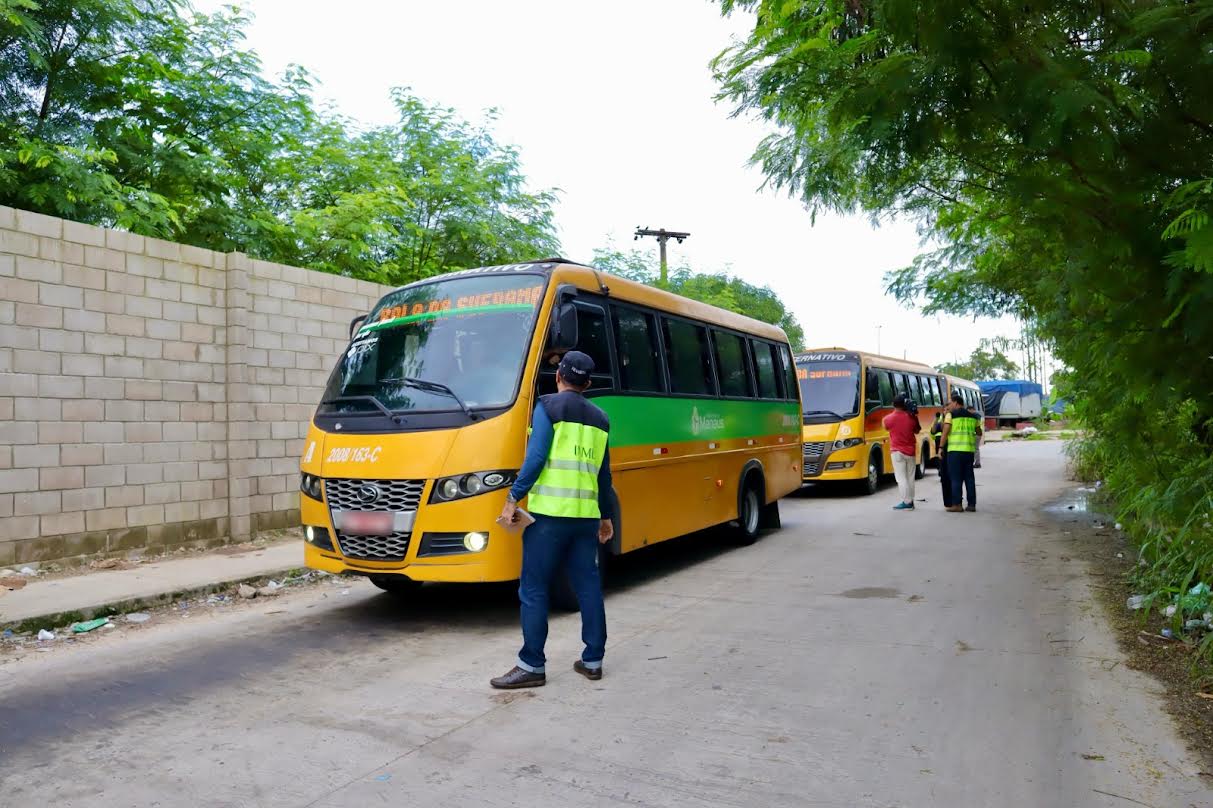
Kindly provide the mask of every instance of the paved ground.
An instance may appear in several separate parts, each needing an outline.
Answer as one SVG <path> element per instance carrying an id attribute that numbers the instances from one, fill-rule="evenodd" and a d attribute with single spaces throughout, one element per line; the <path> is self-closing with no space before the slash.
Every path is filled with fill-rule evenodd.
<path id="1" fill-rule="evenodd" d="M 566 669 L 577 653 L 575 615 L 554 621 L 549 686 L 519 694 L 495 693 L 485 680 L 509 667 L 518 644 L 515 608 L 507 590 L 437 588 L 423 608 L 408 613 L 365 583 L 321 587 L 187 619 L 160 621 L 79 647 L 0 660 L 0 804 L 18 806 L 513 806 L 517 805 L 750 806 L 1210 806 L 1213 796 L 1157 706 L 1158 687 L 1125 667 L 1089 599 L 1082 567 L 1059 552 L 1062 527 L 1038 508 L 1066 487 L 1058 442 L 1028 442 L 987 448 L 979 514 L 943 514 L 933 475 L 916 513 L 894 514 L 892 489 L 870 499 L 815 492 L 784 504 L 785 529 L 739 550 L 703 535 L 638 556 L 619 573 L 608 600 L 611 635 L 605 679 L 591 684 Z"/>

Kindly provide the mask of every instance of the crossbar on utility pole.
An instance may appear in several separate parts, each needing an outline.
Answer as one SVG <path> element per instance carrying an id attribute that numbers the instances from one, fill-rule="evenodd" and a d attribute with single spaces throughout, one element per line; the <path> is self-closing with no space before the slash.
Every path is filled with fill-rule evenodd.
<path id="1" fill-rule="evenodd" d="M 688 232 L 668 231 L 663 228 L 659 229 L 653 229 L 637 227 L 634 234 L 634 240 L 644 237 L 655 237 L 659 243 L 660 261 L 660 281 L 663 286 L 667 284 L 668 280 L 667 248 L 666 244 L 669 239 L 674 239 L 680 244 L 691 234 Z"/>

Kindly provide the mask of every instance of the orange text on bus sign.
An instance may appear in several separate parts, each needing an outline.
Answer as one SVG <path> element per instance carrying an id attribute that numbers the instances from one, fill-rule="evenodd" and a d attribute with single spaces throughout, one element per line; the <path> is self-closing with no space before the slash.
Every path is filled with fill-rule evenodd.
<path id="1" fill-rule="evenodd" d="M 379 313 L 378 318 L 380 322 L 403 317 L 443 311 L 505 305 L 537 305 L 544 287 L 536 285 L 528 288 L 489 292 L 476 295 L 461 296 L 455 299 L 434 300 L 385 307 Z"/>

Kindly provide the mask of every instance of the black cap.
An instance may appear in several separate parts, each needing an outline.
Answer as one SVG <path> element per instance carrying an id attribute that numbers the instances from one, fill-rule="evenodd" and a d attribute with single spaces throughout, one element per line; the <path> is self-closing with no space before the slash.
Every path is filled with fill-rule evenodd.
<path id="1" fill-rule="evenodd" d="M 894 397 L 893 402 L 895 407 L 903 408 L 907 405 L 908 397 L 903 393 L 898 392 Z"/>
<path id="2" fill-rule="evenodd" d="M 590 381 L 590 374 L 594 371 L 595 365 L 591 357 L 581 351 L 568 351 L 562 358 L 558 366 L 558 371 L 565 381 L 578 387 L 583 386 Z"/>

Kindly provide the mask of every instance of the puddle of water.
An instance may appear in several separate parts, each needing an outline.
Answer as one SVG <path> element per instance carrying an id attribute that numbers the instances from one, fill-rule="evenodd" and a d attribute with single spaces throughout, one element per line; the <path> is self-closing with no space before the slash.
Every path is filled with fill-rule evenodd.
<path id="1" fill-rule="evenodd" d="M 839 593 L 839 596 L 848 598 L 859 599 L 882 598 L 899 598 L 901 593 L 897 589 L 890 587 L 862 587 L 860 588 L 855 588 Z"/>
<path id="2" fill-rule="evenodd" d="M 1099 504 L 1091 500 L 1096 489 L 1084 487 L 1077 487 L 1066 491 L 1058 499 L 1043 506 L 1042 510 L 1048 515 L 1054 518 L 1063 518 L 1068 516 L 1094 518 L 1101 522 L 1110 522 L 1110 515 L 1100 510 Z"/>

